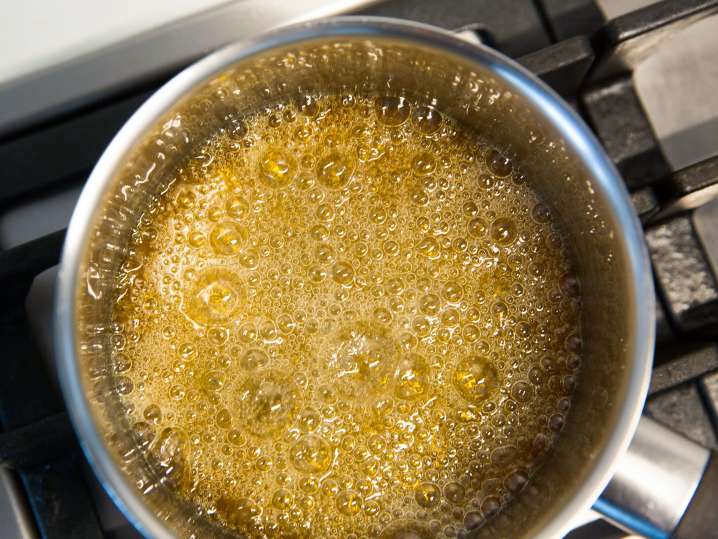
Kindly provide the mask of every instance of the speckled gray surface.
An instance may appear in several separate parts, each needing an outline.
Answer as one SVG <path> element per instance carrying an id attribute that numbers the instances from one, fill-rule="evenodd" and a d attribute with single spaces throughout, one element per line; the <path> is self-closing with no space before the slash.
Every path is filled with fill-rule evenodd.
<path id="1" fill-rule="evenodd" d="M 691 311 L 718 299 L 718 284 L 697 238 L 690 220 L 689 216 L 681 216 L 649 229 L 645 235 L 653 263 L 657 281 L 673 317 L 681 325 L 689 316 Z"/>

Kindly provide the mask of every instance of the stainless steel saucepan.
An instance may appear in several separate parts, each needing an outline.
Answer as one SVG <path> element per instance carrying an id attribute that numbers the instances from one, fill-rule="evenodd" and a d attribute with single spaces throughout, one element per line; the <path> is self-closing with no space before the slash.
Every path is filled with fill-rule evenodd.
<path id="1" fill-rule="evenodd" d="M 233 532 L 187 506 L 154 474 L 133 439 L 115 390 L 109 355 L 113 328 L 110 322 L 112 289 L 133 227 L 150 202 L 168 188 L 175 168 L 232 114 L 239 117 L 269 103 L 292 100 L 307 94 L 350 91 L 368 95 L 400 95 L 428 103 L 510 151 L 561 223 L 574 250 L 583 293 L 584 359 L 565 427 L 547 461 L 513 502 L 476 532 L 477 537 L 558 538 L 569 529 L 574 518 L 592 505 L 610 518 L 649 537 L 716 537 L 718 520 L 710 498 L 718 499 L 718 459 L 702 448 L 641 416 L 651 370 L 654 335 L 654 296 L 651 271 L 640 227 L 620 177 L 585 124 L 559 97 L 523 68 L 496 52 L 433 27 L 387 19 L 349 17 L 294 26 L 226 47 L 189 67 L 166 84 L 139 109 L 116 136 L 92 172 L 70 223 L 59 273 L 55 325 L 61 385 L 76 430 L 88 459 L 105 487 L 136 527 L 148 537 L 233 537 Z"/>

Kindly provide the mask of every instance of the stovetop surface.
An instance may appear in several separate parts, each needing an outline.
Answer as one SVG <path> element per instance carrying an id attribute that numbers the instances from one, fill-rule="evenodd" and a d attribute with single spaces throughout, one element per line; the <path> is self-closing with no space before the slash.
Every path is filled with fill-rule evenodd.
<path id="1" fill-rule="evenodd" d="M 708 447 L 718 448 L 718 179 L 718 104 L 714 90 L 718 73 L 710 59 L 718 49 L 717 17 L 696 21 L 718 7 L 718 0 L 669 0 L 626 14 L 622 12 L 653 2 L 601 0 L 454 0 L 445 2 L 390 0 L 379 3 L 357 2 L 359 12 L 409 18 L 455 30 L 464 29 L 533 70 L 573 105 L 592 127 L 623 176 L 644 226 L 658 290 L 656 356 L 646 413 Z M 90 85 L 87 95 L 36 114 L 17 115 L 13 123 L 0 123 L 0 271 L 1 282 L 0 343 L 4 351 L 4 377 L 0 378 L 0 483 L 0 516 L 4 538 L 119 538 L 139 537 L 101 490 L 85 462 L 73 434 L 58 393 L 52 360 L 51 315 L 55 270 L 69 217 L 88 173 L 110 139 L 137 107 L 182 65 L 174 65 L 122 83 L 115 92 Z M 625 537 L 625 533 L 591 516 L 577 515 L 577 520 L 591 521 L 568 534 L 572 538 L 603 539 Z M 680 38 L 658 49 L 646 47 L 659 35 L 665 39 L 689 22 L 695 23 Z M 161 35 L 190 29 L 193 18 Z M 352 2 L 329 2 L 335 11 L 345 11 Z M 195 18 L 206 31 L 213 14 Z M 635 51 L 651 50 L 637 64 Z M 0 110 L 9 102 L 0 87 Z M 683 39 L 690 34 L 703 36 L 703 42 Z M 215 15 L 226 15 L 226 4 Z M 154 45 L 164 42 L 155 36 Z"/>

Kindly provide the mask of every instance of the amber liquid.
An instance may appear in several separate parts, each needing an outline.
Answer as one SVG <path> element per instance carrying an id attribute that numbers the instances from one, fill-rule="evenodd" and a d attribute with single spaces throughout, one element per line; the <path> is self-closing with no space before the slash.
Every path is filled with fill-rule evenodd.
<path id="1" fill-rule="evenodd" d="M 173 186 L 136 228 L 121 274 L 114 308 L 116 385 L 139 443 L 165 481 L 203 514 L 252 537 L 461 537 L 490 518 L 525 485 L 563 424 L 579 362 L 578 285 L 571 272 L 567 248 L 546 206 L 542 204 L 515 163 L 434 109 L 397 98 L 346 96 L 307 97 L 301 104 L 283 104 L 230 125 L 187 162 Z"/>

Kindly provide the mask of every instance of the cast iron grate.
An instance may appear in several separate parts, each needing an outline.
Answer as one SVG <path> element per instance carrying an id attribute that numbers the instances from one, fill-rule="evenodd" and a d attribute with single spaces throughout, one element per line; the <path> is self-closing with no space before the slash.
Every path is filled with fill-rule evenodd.
<path id="1" fill-rule="evenodd" d="M 512 56 L 540 76 L 584 116 L 623 175 L 645 228 L 659 295 L 657 352 L 647 411 L 657 419 L 712 448 L 718 447 L 718 279 L 699 230 L 692 220 L 692 209 L 713 196 L 718 180 L 718 157 L 679 171 L 671 171 L 634 88 L 631 71 L 664 37 L 718 10 L 718 0 L 667 0 L 607 22 L 593 0 L 456 0 L 444 2 L 391 0 L 362 12 L 401 17 L 435 24 L 449 29 L 470 28 L 478 30 L 481 40 Z M 40 536 L 48 539 L 110 537 L 99 521 L 91 489 L 83 479 L 83 457 L 46 364 L 42 360 L 26 314 L 25 301 L 35 276 L 58 263 L 65 230 L 60 231 L 0 252 L 0 345 L 3 351 L 3 375 L 0 379 L 0 463 L 17 471 Z M 0 139 L 0 212 L 51 192 L 83 182 L 107 143 L 136 108 L 164 81 L 148 81 L 130 91 Z M 571 533 L 571 537 L 618 537 L 621 533 L 602 522 Z"/>

